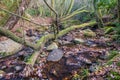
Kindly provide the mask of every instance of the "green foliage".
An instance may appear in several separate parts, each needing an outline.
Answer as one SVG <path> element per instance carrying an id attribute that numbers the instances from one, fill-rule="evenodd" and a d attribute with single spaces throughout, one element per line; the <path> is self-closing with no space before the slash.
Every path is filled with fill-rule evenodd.
<path id="1" fill-rule="evenodd" d="M 88 69 L 83 69 L 81 76 L 82 75 L 83 76 L 87 76 L 89 73 Z"/>
<path id="2" fill-rule="evenodd" d="M 110 61 L 106 64 L 109 65 L 110 65 L 114 62 L 112 61 Z"/>
<path id="3" fill-rule="evenodd" d="M 38 9 L 30 8 L 32 9 L 28 9 L 27 12 L 28 13 L 32 16 L 38 16 L 40 13 Z"/>
<path id="4" fill-rule="evenodd" d="M 120 23 L 115 23 L 116 27 L 114 28 L 115 34 L 113 35 L 113 39 L 117 41 L 118 42 L 120 42 Z"/>
<path id="5" fill-rule="evenodd" d="M 104 30 L 105 28 L 105 34 L 108 34 L 114 31 L 114 27 L 110 26 L 105 26 Z"/>
<path id="6" fill-rule="evenodd" d="M 19 27 L 16 31 L 16 32 L 21 33 L 22 31 L 21 27 L 20 29 Z"/>
<path id="7" fill-rule="evenodd" d="M 74 75 L 73 76 L 72 80 L 80 80 L 80 75 L 76 74 Z"/>
<path id="8" fill-rule="evenodd" d="M 75 19 L 80 18 L 78 19 L 82 22 L 86 22 L 92 20 L 90 19 L 94 19 L 95 15 L 93 12 L 84 12 L 86 13 L 82 13 L 80 14 L 75 16 Z"/>
<path id="9" fill-rule="evenodd" d="M 16 10 L 18 7 L 20 0 L 1 0 L 0 3 L 0 7 L 10 11 L 11 12 L 17 11 Z M 4 12 L 5 11 L 0 10 L 0 18 L 2 16 L 1 20 L 0 21 L 0 25 L 4 25 L 9 17 L 10 15 L 9 14 Z"/>
<path id="10" fill-rule="evenodd" d="M 16 0 L 1 0 L 0 3 L 1 4 L 9 8 L 14 2 Z"/>
<path id="11" fill-rule="evenodd" d="M 96 0 L 97 8 L 102 10 L 102 13 L 106 14 L 104 13 L 109 13 L 111 9 L 112 9 L 116 6 L 117 2 L 117 0 Z"/>
<path id="12" fill-rule="evenodd" d="M 119 73 L 114 71 L 110 71 L 109 75 L 107 77 L 108 80 L 120 80 L 120 74 Z"/>
<path id="13" fill-rule="evenodd" d="M 116 65 L 120 67 L 120 62 L 117 62 Z"/>
<path id="14" fill-rule="evenodd" d="M 108 53 L 110 53 L 108 57 L 108 60 L 110 60 L 115 57 L 118 53 L 118 51 L 114 50 L 113 50 Z"/>
<path id="15" fill-rule="evenodd" d="M 4 57 L 5 56 L 8 54 L 5 52 L 0 52 L 0 56 Z"/>

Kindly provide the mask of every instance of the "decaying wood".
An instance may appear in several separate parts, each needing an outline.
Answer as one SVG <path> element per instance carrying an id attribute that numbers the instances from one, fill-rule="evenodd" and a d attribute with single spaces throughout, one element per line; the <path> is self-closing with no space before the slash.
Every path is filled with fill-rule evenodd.
<path id="1" fill-rule="evenodd" d="M 16 14 L 20 15 L 21 17 L 23 15 L 29 4 L 31 0 L 21 0 L 20 4 L 18 8 L 15 13 Z M 19 21 L 20 17 L 13 15 L 7 20 L 7 21 L 5 25 L 6 28 L 8 29 L 12 29 L 18 21 Z"/>

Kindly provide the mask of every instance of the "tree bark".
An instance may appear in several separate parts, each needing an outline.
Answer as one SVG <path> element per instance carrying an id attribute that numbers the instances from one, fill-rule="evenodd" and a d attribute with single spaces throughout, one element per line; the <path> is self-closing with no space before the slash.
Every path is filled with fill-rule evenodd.
<path id="1" fill-rule="evenodd" d="M 16 10 L 15 14 L 17 14 L 21 16 L 23 15 L 29 4 L 31 0 L 21 0 L 20 5 L 19 5 L 17 10 Z M 18 20 L 19 22 L 20 17 L 13 15 L 11 16 L 9 17 L 11 18 L 9 18 L 4 26 L 8 29 L 12 29 L 15 25 L 16 23 L 17 25 Z"/>

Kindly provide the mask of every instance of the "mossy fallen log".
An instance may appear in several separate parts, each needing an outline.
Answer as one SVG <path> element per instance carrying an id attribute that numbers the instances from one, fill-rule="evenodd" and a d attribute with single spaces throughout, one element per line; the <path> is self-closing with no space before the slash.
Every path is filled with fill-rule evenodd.
<path id="1" fill-rule="evenodd" d="M 35 49 L 39 48 L 37 47 L 38 46 L 34 44 L 28 41 L 27 40 L 24 44 L 24 40 L 21 38 L 15 35 L 15 34 L 8 30 L 2 27 L 0 27 L 0 34 L 5 36 L 15 41 L 16 42 L 23 44 L 27 46 L 29 46 Z"/>
<path id="2" fill-rule="evenodd" d="M 37 51 L 31 55 L 31 56 L 27 61 L 26 63 L 31 65 L 35 65 L 34 64 L 37 58 L 42 51 L 42 47 L 43 48 L 45 43 L 49 40 L 54 38 L 54 34 L 49 34 L 44 36 L 37 42 L 37 46 L 39 46 L 40 51 L 39 52 Z M 90 21 L 92 22 L 84 23 L 79 25 L 75 25 L 67 28 L 63 30 L 58 33 L 57 37 L 60 37 L 68 33 L 69 32 L 78 28 L 82 28 L 87 26 L 91 26 L 97 24 L 96 21 Z"/>

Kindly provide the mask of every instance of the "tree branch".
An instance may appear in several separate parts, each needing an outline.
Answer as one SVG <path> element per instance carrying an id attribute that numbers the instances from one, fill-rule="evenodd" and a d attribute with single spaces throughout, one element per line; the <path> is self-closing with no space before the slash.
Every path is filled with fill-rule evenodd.
<path id="1" fill-rule="evenodd" d="M 23 19 L 36 25 L 41 26 L 46 26 L 48 25 L 44 25 L 36 23 L 32 21 L 27 18 L 23 17 L 19 15 L 9 11 L 0 7 L 0 10 L 5 11 L 5 12 L 10 14 L 13 15 L 14 15 Z"/>

